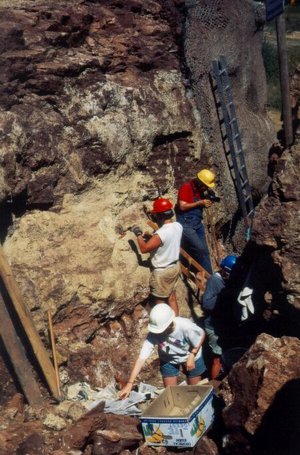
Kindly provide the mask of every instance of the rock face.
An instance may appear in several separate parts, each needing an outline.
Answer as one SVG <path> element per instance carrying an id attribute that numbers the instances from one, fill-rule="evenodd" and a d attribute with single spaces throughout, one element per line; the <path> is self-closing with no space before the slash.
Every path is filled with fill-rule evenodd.
<path id="1" fill-rule="evenodd" d="M 263 109 L 265 92 L 263 75 L 258 78 L 256 71 L 263 71 L 259 52 L 261 37 L 252 2 L 191 2 L 186 2 L 187 11 L 182 1 L 145 0 L 63 1 L 52 3 L 42 0 L 36 2 L 24 1 L 2 2 L 0 8 L 0 55 L 1 63 L 0 106 L 0 197 L 5 215 L 1 220 L 1 236 L 16 279 L 44 342 L 48 343 L 46 309 L 52 311 L 61 364 L 65 364 L 71 380 L 88 379 L 101 387 L 116 373 L 127 376 L 129 364 L 137 352 L 146 327 L 149 270 L 147 258 L 136 254 L 132 233 L 119 234 L 135 223 L 148 230 L 142 200 L 160 191 L 175 201 L 175 189 L 204 165 L 214 166 L 221 178 L 218 189 L 224 196 L 224 203 L 210 211 L 208 240 L 214 254 L 216 247 L 213 236 L 232 215 L 236 209 L 236 197 L 222 150 L 216 113 L 208 80 L 211 60 L 229 48 L 230 68 L 238 111 L 246 110 L 241 118 L 251 179 L 257 189 L 263 190 L 265 181 L 256 170 L 264 167 L 272 132 Z M 195 98 L 183 67 L 181 26 L 184 22 L 180 12 L 185 12 L 186 62 L 189 67 Z M 237 19 L 246 16 L 251 20 L 245 20 L 243 66 L 238 67 L 241 29 L 234 31 Z M 191 65 L 197 48 L 201 50 L 200 30 L 206 38 L 206 57 L 196 66 Z M 186 290 L 182 284 L 179 294 L 182 315 L 190 315 L 186 302 Z M 201 29 L 197 28 L 197 18 L 190 3 L 195 3 L 201 14 Z M 249 124 L 255 149 L 254 159 L 250 161 Z M 200 93 L 205 94 L 205 113 L 199 100 Z M 255 58 L 255 74 L 251 75 L 251 63 Z M 214 28 L 220 38 L 213 42 Z M 231 23 L 230 10 L 236 20 Z M 145 376 L 152 374 L 151 367 Z"/>
<path id="2" fill-rule="evenodd" d="M 102 388 L 115 376 L 125 379 L 147 331 L 149 260 L 136 251 L 133 235 L 127 231 L 134 223 L 149 230 L 142 202 L 160 193 L 175 201 L 178 186 L 203 166 L 213 167 L 219 176 L 218 189 L 223 202 L 212 209 L 206 219 L 208 239 L 213 255 L 217 253 L 216 243 L 226 237 L 238 204 L 223 147 L 211 82 L 212 60 L 226 54 L 251 184 L 258 193 L 263 193 L 268 184 L 267 172 L 268 156 L 274 133 L 265 113 L 266 91 L 260 48 L 262 40 L 262 13 L 258 2 L 219 0 L 94 0 L 48 1 L 13 0 L 0 2 L 0 206 L 1 210 L 0 233 L 4 249 L 39 333 L 48 347 L 47 309 L 52 311 L 61 373 L 65 382 L 87 381 Z M 272 292 L 281 314 L 287 313 L 287 333 L 297 332 L 299 317 L 299 230 L 294 221 L 299 207 L 299 188 L 298 184 L 299 146 L 279 158 L 270 190 L 257 211 L 250 247 L 259 252 L 257 274 L 262 290 Z M 225 449 L 249 453 L 251 436 L 255 447 L 262 447 L 261 431 L 269 426 L 268 416 L 279 392 L 300 374 L 294 359 L 299 353 L 299 340 L 287 337 L 276 339 L 261 334 L 256 344 L 235 367 L 223 385 L 224 421 L 228 435 Z M 84 454 L 117 453 L 134 453 L 141 442 L 136 420 L 110 419 L 102 415 L 85 416 L 70 428 L 69 419 L 43 409 L 22 411 L 13 403 L 1 415 L 0 450 L 5 455 L 15 453 L 66 453 L 52 432 L 64 432 L 69 448 L 78 437 L 77 450 L 84 450 Z M 0 388 L 8 398 L 16 391 L 6 368 L 0 368 Z M 158 362 L 152 358 L 140 377 L 157 382 Z M 181 283 L 178 292 L 181 315 L 190 316 L 185 285 Z M 206 437 L 194 452 L 217 455 L 218 447 Z M 139 453 L 151 455 L 155 450 L 142 446 Z"/>
<path id="3" fill-rule="evenodd" d="M 224 423 L 227 432 L 226 443 L 226 453 L 250 453 L 249 446 L 254 434 L 253 446 L 257 449 L 254 453 L 278 454 L 289 453 L 294 454 L 298 453 L 300 445 L 295 439 L 297 426 L 293 422 L 299 422 L 299 410 L 292 404 L 294 400 L 299 404 L 299 393 L 293 394 L 297 389 L 296 382 L 299 386 L 300 366 L 296 359 L 300 356 L 300 339 L 290 337 L 274 338 L 264 333 L 257 338 L 256 342 L 233 368 L 225 381 L 223 381 L 221 394 L 226 404 L 223 414 Z M 268 425 L 270 433 L 261 434 L 262 428 L 266 430 Z M 282 402 L 280 395 L 285 395 L 286 403 Z M 288 408 L 291 414 L 285 422 L 283 416 L 288 416 Z M 277 407 L 280 399 L 281 410 Z M 295 447 L 291 446 L 291 442 L 296 442 Z M 273 422 L 272 431 L 269 425 Z M 287 448 L 292 448 L 290 453 Z"/>
<path id="4" fill-rule="evenodd" d="M 300 134 L 299 125 L 300 127 L 300 65 L 298 65 L 295 71 L 295 73 L 291 81 L 290 89 L 291 95 L 291 105 L 292 109 L 293 119 L 294 130 L 297 142 L 299 142 Z"/>
<path id="5" fill-rule="evenodd" d="M 300 320 L 299 314 L 300 302 L 299 298 L 300 292 L 299 257 L 300 252 L 299 239 L 299 216 L 300 210 L 298 170 L 299 169 L 300 149 L 299 144 L 289 150 L 284 152 L 278 162 L 271 187 L 269 196 L 262 201 L 256 213 L 252 235 L 252 237 L 256 244 L 268 250 L 274 262 L 280 269 L 282 274 L 281 283 L 285 296 L 284 300 L 289 304 L 280 304 L 279 309 L 283 314 L 286 314 L 288 323 L 295 336 L 299 334 Z"/>
<path id="6" fill-rule="evenodd" d="M 120 226 L 124 230 L 137 222 L 147 229 L 142 200 L 158 188 L 173 197 L 174 169 L 185 177 L 191 166 L 195 168 L 202 149 L 201 127 L 192 97 L 187 97 L 180 67 L 177 34 L 176 11 L 173 3 L 156 1 L 84 2 L 75 0 L 70 2 L 17 2 L 14 9 L 10 4 L 1 5 L 0 57 L 2 66 L 0 94 L 1 144 L 0 199 L 6 212 L 6 218 L 2 218 L 1 231 L 4 247 L 27 305 L 35 313 L 34 317 L 38 330 L 45 333 L 46 309 L 52 309 L 62 362 L 80 348 L 94 352 L 89 373 L 82 367 L 84 373 L 103 382 L 118 370 L 123 354 L 112 356 L 107 336 L 126 352 L 127 338 L 138 332 L 144 318 L 138 323 L 133 308 L 148 297 L 148 258 L 135 254 L 132 234 L 120 235 Z M 133 350 L 133 355 L 140 345 L 137 341 Z M 98 368 L 93 367 L 98 356 Z M 9 225 L 10 235 L 6 236 Z"/>
<path id="7" fill-rule="evenodd" d="M 172 183 L 171 168 L 176 162 L 175 155 L 184 150 L 188 160 L 198 157 L 201 149 L 200 127 L 192 113 L 194 108 L 191 100 L 186 98 L 179 66 L 175 24 L 170 11 L 170 2 L 149 1 L 85 2 L 75 0 L 51 5 L 47 1 L 19 2 L 16 9 L 5 6 L 1 8 L 1 41 L 0 46 L 2 71 L 0 96 L 1 116 L 1 200 L 5 201 L 8 196 L 27 207 L 45 207 L 58 204 L 66 193 L 74 193 L 85 188 L 93 177 L 103 177 L 118 170 L 119 175 L 130 174 L 136 169 L 146 169 L 148 175 L 161 174 L 162 184 L 167 187 Z M 161 153 L 164 153 L 164 170 L 160 167 Z M 188 162 L 182 168 L 176 164 L 186 174 Z"/>
<path id="8" fill-rule="evenodd" d="M 233 184 L 226 158 L 225 150 L 229 150 L 227 141 L 222 142 L 222 133 L 225 137 L 225 131 L 220 129 L 215 98 L 216 93 L 213 88 L 217 82 L 212 78 L 213 61 L 217 61 L 221 55 L 226 57 L 235 106 L 249 178 L 253 191 L 263 192 L 267 187 L 266 171 L 268 159 L 268 151 L 274 140 L 273 126 L 266 116 L 266 105 L 267 99 L 265 77 L 261 53 L 263 26 L 265 14 L 263 5 L 251 1 L 227 0 L 191 0 L 186 2 L 187 12 L 187 18 L 185 26 L 185 55 L 197 106 L 200 112 L 202 123 L 206 138 L 205 149 L 205 156 L 208 162 L 214 164 L 222 183 L 222 201 L 229 220 L 237 209 L 237 201 Z"/>

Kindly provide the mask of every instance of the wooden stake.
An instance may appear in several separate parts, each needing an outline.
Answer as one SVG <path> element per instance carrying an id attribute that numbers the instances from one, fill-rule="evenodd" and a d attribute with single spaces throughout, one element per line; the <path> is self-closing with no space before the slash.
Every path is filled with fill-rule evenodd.
<path id="1" fill-rule="evenodd" d="M 24 302 L 18 286 L 15 280 L 14 280 L 11 268 L 4 254 L 2 247 L 0 247 L 0 275 L 16 311 L 22 325 L 30 343 L 48 384 L 54 398 L 59 400 L 59 395 L 56 380 L 55 371 L 44 346 L 34 325 L 31 315 Z"/>
<path id="2" fill-rule="evenodd" d="M 4 345 L 12 365 L 22 389 L 27 400 L 30 405 L 38 405 L 42 404 L 42 396 L 36 380 L 33 373 L 32 366 L 26 357 L 24 348 L 18 336 L 7 309 L 3 298 L 0 292 L 0 334 Z"/>
<path id="3" fill-rule="evenodd" d="M 52 318 L 50 310 L 48 310 L 48 315 L 49 327 L 51 343 L 53 356 L 53 360 L 55 372 L 57 388 L 59 397 L 61 397 L 60 382 L 58 364 L 57 360 L 57 356 L 56 345 L 55 340 L 53 327 Z"/>
<path id="4" fill-rule="evenodd" d="M 279 63 L 281 92 L 283 122 L 284 126 L 285 144 L 286 146 L 290 146 L 293 142 L 292 109 L 291 111 L 290 91 L 289 80 L 288 63 L 286 42 L 286 38 L 285 17 L 283 13 L 277 17 L 276 20 L 277 43 Z"/>

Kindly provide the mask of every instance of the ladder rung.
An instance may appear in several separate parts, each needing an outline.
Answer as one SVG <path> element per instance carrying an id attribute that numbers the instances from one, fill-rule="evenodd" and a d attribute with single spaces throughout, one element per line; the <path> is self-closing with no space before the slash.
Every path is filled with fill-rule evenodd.
<path id="1" fill-rule="evenodd" d="M 244 201 L 245 203 L 252 198 L 251 197 L 250 195 L 248 196 L 244 199 Z"/>
<path id="2" fill-rule="evenodd" d="M 237 134 L 235 134 L 233 138 L 236 139 L 241 136 L 240 135 L 238 132 Z"/>
<path id="3" fill-rule="evenodd" d="M 219 75 L 221 75 L 225 73 L 226 73 L 226 68 L 223 68 L 223 69 L 219 71 Z"/>
<path id="4" fill-rule="evenodd" d="M 230 125 L 235 122 L 236 122 L 237 119 L 234 117 L 233 119 L 229 121 L 229 123 Z"/>
<path id="5" fill-rule="evenodd" d="M 248 184 L 249 183 L 248 180 L 245 180 L 242 184 L 242 188 L 245 188 Z"/>
<path id="6" fill-rule="evenodd" d="M 233 106 L 233 102 L 231 100 L 230 102 L 226 104 L 226 106 L 227 108 L 231 106 Z"/>

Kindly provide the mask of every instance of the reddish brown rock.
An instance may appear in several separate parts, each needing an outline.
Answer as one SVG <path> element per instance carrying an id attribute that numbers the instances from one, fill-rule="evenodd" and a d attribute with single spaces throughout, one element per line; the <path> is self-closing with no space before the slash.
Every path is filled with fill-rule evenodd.
<path id="1" fill-rule="evenodd" d="M 8 401 L 6 405 L 6 409 L 16 409 L 18 413 L 22 414 L 24 410 L 24 396 L 20 393 L 18 393 L 14 395 L 11 400 Z"/>
<path id="2" fill-rule="evenodd" d="M 220 395 L 224 399 L 226 406 L 223 412 L 223 418 L 227 433 L 226 440 L 227 451 L 233 450 L 229 453 L 247 453 L 252 437 L 258 429 L 280 390 L 287 384 L 300 377 L 300 365 L 298 361 L 300 350 L 300 339 L 290 337 L 274 338 L 264 333 L 257 338 L 256 342 L 242 358 L 239 362 L 234 365 L 226 380 L 222 383 Z"/>
<path id="3" fill-rule="evenodd" d="M 0 405 L 4 405 L 8 402 L 8 398 L 12 398 L 17 392 L 17 388 L 12 376 L 11 371 L 8 367 L 8 360 L 6 356 L 2 357 L 2 354 L 0 357 L 0 380 L 2 393 L 0 395 Z"/>
<path id="4" fill-rule="evenodd" d="M 292 78 L 290 86 L 291 100 L 292 113 L 294 132 L 296 141 L 300 142 L 299 141 L 300 137 L 300 65 L 298 65 Z"/>
<path id="5" fill-rule="evenodd" d="M 211 439 L 206 436 L 204 436 L 197 444 L 193 450 L 195 455 L 217 455 L 219 454 L 219 450 L 215 442 Z"/>
<path id="6" fill-rule="evenodd" d="M 132 426 L 132 419 L 120 416 L 113 416 L 113 420 L 118 425 L 116 429 L 104 430 L 96 430 L 92 436 L 93 442 L 93 455 L 105 455 L 107 454 L 116 455 L 126 450 L 130 451 L 138 448 L 140 442 L 143 438 L 136 428 Z M 138 419 L 135 419 L 135 425 L 139 424 Z"/>
<path id="7" fill-rule="evenodd" d="M 154 73 L 161 71 L 179 71 L 178 48 L 176 41 L 179 26 L 176 22 L 176 9 L 172 2 L 148 1 L 143 2 L 122 0 L 116 3 L 107 0 L 100 2 L 84 2 L 77 0 L 56 3 L 50 6 L 48 1 L 40 0 L 33 4 L 29 1 L 17 2 L 19 8 L 13 8 L 8 4 L 1 5 L 0 59 L 1 63 L 0 107 L 1 139 L 3 146 L 3 178 L 5 186 L 0 196 L 1 201 L 5 192 L 17 199 L 22 193 L 25 206 L 49 207 L 56 204 L 66 192 L 75 192 L 83 188 L 86 182 L 79 178 L 78 169 L 87 177 L 107 174 L 124 161 L 124 152 L 109 149 L 106 134 L 96 134 L 87 125 L 88 118 L 105 116 L 108 111 L 119 103 L 118 98 L 123 90 L 128 103 L 135 98 L 132 87 L 154 86 Z M 154 116 L 159 116 L 164 107 L 163 99 L 153 104 L 149 98 L 148 105 Z M 77 155 L 77 172 L 73 173 L 69 161 L 73 156 Z M 86 97 L 86 112 L 80 108 L 80 96 Z M 142 93 L 136 97 L 137 106 L 143 104 Z M 114 84 L 120 85 L 119 95 L 111 89 Z M 19 136 L 19 144 L 14 144 L 14 134 Z M 187 105 L 184 112 L 191 117 Z M 9 115 L 1 115 L 4 111 L 9 111 Z M 183 98 L 177 89 L 177 97 Z M 92 112 L 94 103 L 96 110 Z"/>
<path id="8" fill-rule="evenodd" d="M 6 422 L 1 421 L 0 440 L 0 455 L 10 455 L 16 452 L 17 448 L 20 448 L 20 454 L 25 455 L 27 447 L 32 449 L 36 446 L 37 447 L 41 447 L 42 426 L 41 422 L 19 422 L 17 418 L 15 422 L 9 422 L 5 418 Z M 34 451 L 29 454 L 33 455 Z"/>
<path id="9" fill-rule="evenodd" d="M 65 432 L 59 439 L 57 443 L 57 449 L 69 450 L 72 449 L 80 449 L 84 447 L 85 443 L 93 432 L 97 429 L 106 429 L 106 416 L 103 414 L 104 402 L 102 402 L 96 407 L 91 411 L 85 414 L 75 423 L 69 428 Z"/>
<path id="10" fill-rule="evenodd" d="M 41 455 L 45 455 L 44 439 L 42 435 L 37 433 L 34 433 L 30 435 L 17 447 L 15 454 L 16 452 L 16 455 L 36 455 L 37 453 Z"/>
<path id="11" fill-rule="evenodd" d="M 300 270 L 299 265 L 300 249 L 299 245 L 300 225 L 298 221 L 298 215 L 300 212 L 300 188 L 298 175 L 298 171 L 300 163 L 300 146 L 297 144 L 289 150 L 286 150 L 278 160 L 273 179 L 269 192 L 269 196 L 263 200 L 257 209 L 254 221 L 252 236 L 253 241 L 259 246 L 269 251 L 270 256 L 273 260 L 275 266 L 281 270 L 282 277 L 280 283 L 282 290 L 278 310 L 286 320 L 285 327 L 285 333 L 299 334 L 300 320 L 299 312 L 300 306 Z M 278 298 L 280 294 L 276 293 L 273 297 Z"/>
<path id="12" fill-rule="evenodd" d="M 74 425 L 67 429 L 57 442 L 57 448 L 67 451 L 73 449 L 84 449 L 87 443 L 92 446 L 92 453 L 95 455 L 105 454 L 110 455 L 119 454 L 122 450 L 129 449 L 136 449 L 139 445 L 143 438 L 137 429 L 139 423 L 139 419 L 126 416 L 121 416 L 110 414 L 103 414 L 104 403 L 100 403 L 97 407 L 87 413 L 78 420 Z"/>

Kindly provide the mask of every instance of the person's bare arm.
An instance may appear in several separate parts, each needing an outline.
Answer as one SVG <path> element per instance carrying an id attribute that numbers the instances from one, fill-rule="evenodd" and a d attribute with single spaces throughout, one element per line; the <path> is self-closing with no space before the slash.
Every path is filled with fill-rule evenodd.
<path id="1" fill-rule="evenodd" d="M 188 371 L 190 371 L 195 368 L 195 359 L 199 350 L 201 347 L 204 341 L 205 337 L 205 333 L 203 330 L 203 335 L 202 335 L 198 345 L 197 347 L 191 349 L 189 356 L 186 362 L 186 367 Z"/>
<path id="2" fill-rule="evenodd" d="M 211 206 L 213 202 L 208 199 L 201 199 L 201 200 L 194 202 L 191 203 L 181 200 L 180 199 L 178 203 L 180 210 L 184 212 L 192 209 L 198 207 L 202 207 L 206 208 Z"/>
<path id="3" fill-rule="evenodd" d="M 119 393 L 119 398 L 123 399 L 127 398 L 131 391 L 135 380 L 145 363 L 146 359 L 142 359 L 139 357 L 136 361 L 131 373 L 129 379 L 127 383 L 122 389 Z"/>
<path id="4" fill-rule="evenodd" d="M 142 235 L 137 236 L 137 240 L 141 253 L 147 253 L 157 249 L 162 244 L 159 235 L 155 234 L 149 239 L 150 240 L 145 241 Z"/>

